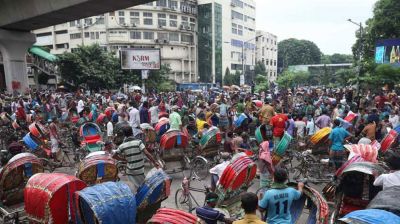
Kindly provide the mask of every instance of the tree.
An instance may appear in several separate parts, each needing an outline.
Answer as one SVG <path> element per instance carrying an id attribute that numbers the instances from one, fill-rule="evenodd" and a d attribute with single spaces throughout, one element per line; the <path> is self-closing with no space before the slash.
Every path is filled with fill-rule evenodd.
<path id="1" fill-rule="evenodd" d="M 309 84 L 310 74 L 306 72 L 300 72 L 286 71 L 280 75 L 276 81 L 277 82 L 279 87 L 287 89 L 289 88 L 293 88 L 299 85 L 302 85 Z"/>
<path id="2" fill-rule="evenodd" d="M 269 87 L 269 83 L 265 75 L 257 75 L 255 79 L 255 88 L 254 92 L 259 93 L 263 91 L 267 91 Z"/>
<path id="3" fill-rule="evenodd" d="M 116 84 L 115 77 L 120 76 L 123 72 L 120 68 L 119 60 L 96 44 L 97 45 L 81 46 L 72 53 L 65 53 L 59 56 L 59 59 L 57 63 L 60 71 L 61 77 L 68 82 L 72 83 L 76 86 L 85 85 L 91 89 L 113 88 Z"/>
<path id="4" fill-rule="evenodd" d="M 335 54 L 329 55 L 323 55 L 321 61 L 321 63 L 326 64 L 336 64 L 349 63 L 353 63 L 353 55 L 340 54 L 336 53 Z"/>
<path id="5" fill-rule="evenodd" d="M 394 85 L 400 82 L 400 68 L 394 67 L 390 65 L 385 64 L 383 65 L 378 65 L 368 73 L 363 77 L 361 79 L 364 83 L 373 89 L 377 89 L 378 86 L 381 86 L 388 85 L 391 89 L 394 88 Z"/>
<path id="6" fill-rule="evenodd" d="M 156 89 L 160 91 L 171 91 L 175 89 L 175 85 L 169 79 L 169 74 L 171 73 L 171 69 L 169 64 L 162 64 L 160 68 L 160 70 L 152 70 L 149 75 L 148 80 L 146 80 L 146 84 L 147 88 L 152 88 Z"/>
<path id="7" fill-rule="evenodd" d="M 260 61 L 258 61 L 255 66 L 254 71 L 256 76 L 259 75 L 267 76 L 266 75 L 266 69 L 265 64 Z"/>
<path id="8" fill-rule="evenodd" d="M 278 61 L 281 66 L 285 69 L 292 65 L 313 64 L 319 64 L 321 61 L 321 57 L 322 53 L 316 44 L 310 41 L 306 40 L 300 40 L 293 38 L 285 40 L 278 43 Z"/>
<path id="9" fill-rule="evenodd" d="M 241 75 L 240 71 L 236 71 L 236 73 L 234 74 L 225 74 L 224 81 L 225 85 L 239 85 L 240 83 L 240 75 Z"/>

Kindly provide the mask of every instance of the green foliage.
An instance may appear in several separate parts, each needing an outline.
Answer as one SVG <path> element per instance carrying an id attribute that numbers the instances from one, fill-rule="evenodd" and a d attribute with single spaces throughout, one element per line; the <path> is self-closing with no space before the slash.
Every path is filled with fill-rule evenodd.
<path id="1" fill-rule="evenodd" d="M 224 81 L 224 85 L 240 85 L 240 77 L 241 73 L 238 71 L 237 70 L 235 74 L 225 74 Z"/>
<path id="2" fill-rule="evenodd" d="M 366 74 L 363 78 L 362 76 L 362 81 L 363 81 L 371 87 L 375 87 L 375 88 L 383 86 L 387 84 L 389 87 L 393 88 L 396 84 L 400 82 L 400 68 L 394 67 L 390 65 L 378 65 L 371 71 L 373 72 Z"/>
<path id="3" fill-rule="evenodd" d="M 121 70 L 120 61 L 113 52 L 108 52 L 95 43 L 95 45 L 81 46 L 75 51 L 71 53 L 65 53 L 59 56 L 58 64 L 62 79 L 67 83 L 72 84 L 75 86 L 84 86 L 90 89 L 107 89 L 118 88 L 125 84 L 141 84 L 141 71 L 137 70 Z M 150 71 L 149 78 L 146 82 L 147 88 L 153 88 L 158 89 L 160 87 L 167 89 L 174 85 L 169 81 L 168 76 L 172 70 L 168 64 L 162 64 L 160 70 Z"/>
<path id="4" fill-rule="evenodd" d="M 353 63 L 353 57 L 352 55 L 340 54 L 336 54 L 338 53 L 331 55 L 323 55 L 321 61 L 321 63 L 326 64 L 336 64 L 349 63 Z"/>
<path id="5" fill-rule="evenodd" d="M 311 83 L 309 83 L 310 77 L 309 73 L 305 72 L 298 72 L 286 71 L 280 75 L 276 81 L 281 88 L 291 88 L 295 87 L 299 85 L 307 85 Z"/>
<path id="6" fill-rule="evenodd" d="M 269 87 L 269 83 L 265 75 L 257 75 L 255 79 L 255 92 L 258 93 L 262 92 L 263 91 L 267 91 Z"/>
<path id="7" fill-rule="evenodd" d="M 292 65 L 313 64 L 319 64 L 321 61 L 321 57 L 322 53 L 316 44 L 310 41 L 306 40 L 300 40 L 292 38 L 290 39 L 284 40 L 278 43 L 278 60 L 283 67 L 283 68 L 287 68 Z"/>
<path id="8" fill-rule="evenodd" d="M 265 64 L 260 61 L 259 60 L 256 64 L 254 69 L 256 76 L 258 75 L 262 75 L 266 76 L 266 69 Z"/>

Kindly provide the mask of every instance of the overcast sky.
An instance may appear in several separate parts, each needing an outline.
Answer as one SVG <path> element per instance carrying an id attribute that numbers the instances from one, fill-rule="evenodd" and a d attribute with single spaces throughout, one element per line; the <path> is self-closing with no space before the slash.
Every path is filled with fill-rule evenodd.
<path id="1" fill-rule="evenodd" d="M 351 47 L 355 41 L 354 34 L 358 27 L 346 21 L 349 17 L 354 21 L 365 23 L 368 18 L 372 17 L 373 4 L 378 0 L 256 0 L 257 28 L 277 35 L 279 40 L 290 38 L 305 39 L 315 42 L 324 54 L 342 53 L 351 54 Z"/>

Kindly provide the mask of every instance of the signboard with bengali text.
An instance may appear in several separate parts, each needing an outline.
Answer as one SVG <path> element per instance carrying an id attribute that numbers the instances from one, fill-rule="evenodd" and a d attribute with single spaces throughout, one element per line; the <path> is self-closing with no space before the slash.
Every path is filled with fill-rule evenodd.
<path id="1" fill-rule="evenodd" d="M 153 49 L 133 48 L 128 48 L 120 50 L 121 66 L 122 69 L 141 70 L 159 70 L 161 66 L 161 62 L 160 49 Z"/>

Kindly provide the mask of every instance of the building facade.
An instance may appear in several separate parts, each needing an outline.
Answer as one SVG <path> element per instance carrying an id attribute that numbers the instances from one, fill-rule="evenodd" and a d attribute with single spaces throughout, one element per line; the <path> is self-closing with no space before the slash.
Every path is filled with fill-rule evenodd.
<path id="1" fill-rule="evenodd" d="M 255 0 L 198 0 L 198 22 L 199 72 L 200 80 L 204 82 L 210 82 L 223 84 L 223 77 L 227 70 L 231 73 L 239 72 L 242 74 L 250 74 L 254 67 L 256 61 L 255 57 L 256 45 L 256 41 Z M 245 76 L 250 83 L 249 76 Z"/>
<path id="2" fill-rule="evenodd" d="M 174 80 L 179 83 L 197 82 L 198 76 L 198 61 L 197 57 L 198 53 L 197 40 L 197 0 L 159 0 L 157 1 L 106 14 L 74 21 L 34 31 L 37 37 L 37 45 L 49 47 L 52 54 L 60 54 L 67 51 L 72 51 L 80 45 L 98 44 L 108 50 L 115 52 L 117 57 L 119 53 L 118 49 L 125 48 L 159 48 L 161 51 L 161 63 L 170 65 L 171 70 L 170 79 Z"/>
<path id="3" fill-rule="evenodd" d="M 257 30 L 256 34 L 257 38 L 256 43 L 256 61 L 264 64 L 266 69 L 267 77 L 270 82 L 274 82 L 277 78 L 277 56 L 278 52 L 277 45 L 278 39 L 277 41 L 277 36 L 267 32 Z"/>

